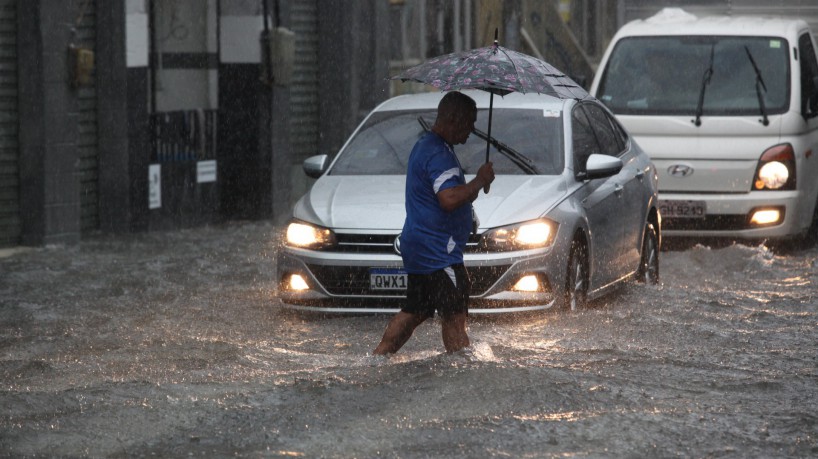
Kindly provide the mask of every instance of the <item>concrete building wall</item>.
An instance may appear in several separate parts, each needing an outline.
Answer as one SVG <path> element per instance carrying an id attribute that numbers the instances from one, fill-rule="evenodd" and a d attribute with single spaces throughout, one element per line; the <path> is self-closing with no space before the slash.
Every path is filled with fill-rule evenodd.
<path id="1" fill-rule="evenodd" d="M 18 72 L 26 77 L 19 79 L 19 127 L 20 191 L 22 232 L 21 243 L 31 245 L 77 242 L 80 237 L 80 191 L 77 171 L 78 99 L 71 86 L 68 75 L 68 45 L 72 39 L 71 23 L 63 20 L 68 17 L 76 19 L 78 12 L 72 2 L 55 2 L 30 0 L 18 2 L 18 31 L 24 31 L 26 39 L 18 39 Z"/>
<path id="2" fill-rule="evenodd" d="M 82 193 L 78 128 L 81 121 L 78 94 L 68 81 L 67 46 L 73 36 L 68 18 L 76 18 L 90 4 L 96 17 L 95 73 L 98 165 L 98 229 L 104 232 L 140 231 L 186 227 L 235 218 L 271 218 L 281 222 L 289 216 L 293 202 L 312 184 L 301 175 L 300 165 L 307 154 L 335 154 L 366 113 L 389 96 L 390 53 L 398 38 L 390 27 L 400 3 L 383 0 L 270 0 L 265 3 L 240 0 L 136 0 L 73 2 L 17 0 L 19 29 L 24 35 L 18 41 L 20 58 L 19 110 L 20 240 L 10 242 L 36 245 L 54 242 L 77 242 L 82 235 Z M 308 90 L 314 109 L 292 99 L 289 84 L 262 82 L 261 33 L 266 29 L 290 28 L 294 4 L 301 19 L 314 21 L 315 28 L 305 27 L 300 40 L 315 40 L 315 96 Z M 469 16 L 479 11 L 477 3 L 466 0 L 450 3 L 419 1 L 421 23 L 434 27 L 439 23 L 461 30 L 456 34 L 445 32 L 418 37 L 427 45 L 472 47 L 475 35 Z M 214 133 L 213 137 L 181 147 L 169 145 L 160 124 L 177 117 L 190 134 Z M 293 103 L 314 111 L 305 121 L 315 126 L 298 126 L 304 145 L 316 145 L 315 151 L 294 153 L 290 143 Z M 201 181 L 201 164 L 211 167 L 207 181 Z"/>

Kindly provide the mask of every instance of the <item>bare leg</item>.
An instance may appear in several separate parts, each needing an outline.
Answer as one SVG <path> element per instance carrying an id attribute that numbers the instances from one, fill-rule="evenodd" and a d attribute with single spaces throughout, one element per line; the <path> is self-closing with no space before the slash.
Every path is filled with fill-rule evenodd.
<path id="1" fill-rule="evenodd" d="M 396 353 L 408 340 L 416 327 L 426 320 L 427 317 L 400 311 L 391 319 L 385 331 L 381 341 L 373 352 L 373 354 L 380 355 Z"/>
<path id="2" fill-rule="evenodd" d="M 466 331 L 466 325 L 467 313 L 457 313 L 442 319 L 442 339 L 447 352 L 452 353 L 460 350 L 470 345 L 469 338 Z"/>

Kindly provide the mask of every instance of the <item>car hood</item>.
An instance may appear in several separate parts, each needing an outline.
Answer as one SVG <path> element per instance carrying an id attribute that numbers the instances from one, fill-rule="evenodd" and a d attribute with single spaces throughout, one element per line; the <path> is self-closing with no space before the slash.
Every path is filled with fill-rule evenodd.
<path id="1" fill-rule="evenodd" d="M 405 217 L 404 197 L 405 176 L 322 176 L 313 186 L 310 191 L 299 200 L 294 209 L 294 217 L 320 225 L 340 230 L 370 230 L 396 232 L 401 231 Z M 482 228 L 491 228 L 533 219 L 540 217 L 562 200 L 568 191 L 565 179 L 561 176 L 497 176 L 487 195 L 482 192 L 474 204 Z M 468 181 L 474 176 L 467 176 Z"/>

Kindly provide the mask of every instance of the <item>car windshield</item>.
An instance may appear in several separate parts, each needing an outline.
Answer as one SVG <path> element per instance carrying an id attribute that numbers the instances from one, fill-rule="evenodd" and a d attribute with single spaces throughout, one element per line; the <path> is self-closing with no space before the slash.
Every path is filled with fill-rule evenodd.
<path id="1" fill-rule="evenodd" d="M 661 37 L 634 37 L 621 40 L 613 50 L 600 84 L 597 97 L 616 114 L 677 115 L 699 113 L 711 116 L 773 114 L 785 112 L 788 108 L 790 75 L 787 41 L 781 38 L 768 37 L 693 36 L 665 36 Z M 763 99 L 763 104 L 759 102 L 759 93 Z"/>
<path id="2" fill-rule="evenodd" d="M 494 109 L 492 118 L 492 137 L 495 141 L 490 152 L 490 159 L 493 163 L 495 174 L 516 175 L 534 174 L 549 175 L 559 174 L 563 168 L 563 142 L 561 113 L 529 109 Z M 436 110 L 423 111 L 391 111 L 374 113 L 344 149 L 330 171 L 329 175 L 405 175 L 409 156 L 416 141 L 434 124 Z M 485 161 L 488 110 L 479 110 L 475 130 L 464 145 L 457 145 L 453 148 L 467 174 L 474 174 Z"/>

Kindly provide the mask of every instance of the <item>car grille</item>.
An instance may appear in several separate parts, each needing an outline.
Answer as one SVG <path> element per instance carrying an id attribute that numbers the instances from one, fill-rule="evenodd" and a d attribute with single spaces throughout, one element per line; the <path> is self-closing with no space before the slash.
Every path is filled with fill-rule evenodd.
<path id="1" fill-rule="evenodd" d="M 388 253 L 393 254 L 394 250 L 393 246 L 396 234 L 388 235 L 352 234 L 339 233 L 341 234 L 336 234 L 337 242 L 336 246 L 323 250 L 328 252 L 345 253 Z M 467 244 L 466 253 L 473 253 L 478 251 L 477 247 L 480 237 L 472 234 Z"/>
<path id="2" fill-rule="evenodd" d="M 405 291 L 373 291 L 369 289 L 370 282 L 369 267 L 348 267 L 313 265 L 306 265 L 315 277 L 328 292 L 334 295 L 367 296 L 373 295 L 384 296 L 405 297 Z M 499 266 L 487 266 L 469 267 L 468 271 L 472 282 L 472 295 L 480 295 L 490 288 L 508 269 L 511 265 L 503 265 Z"/>

